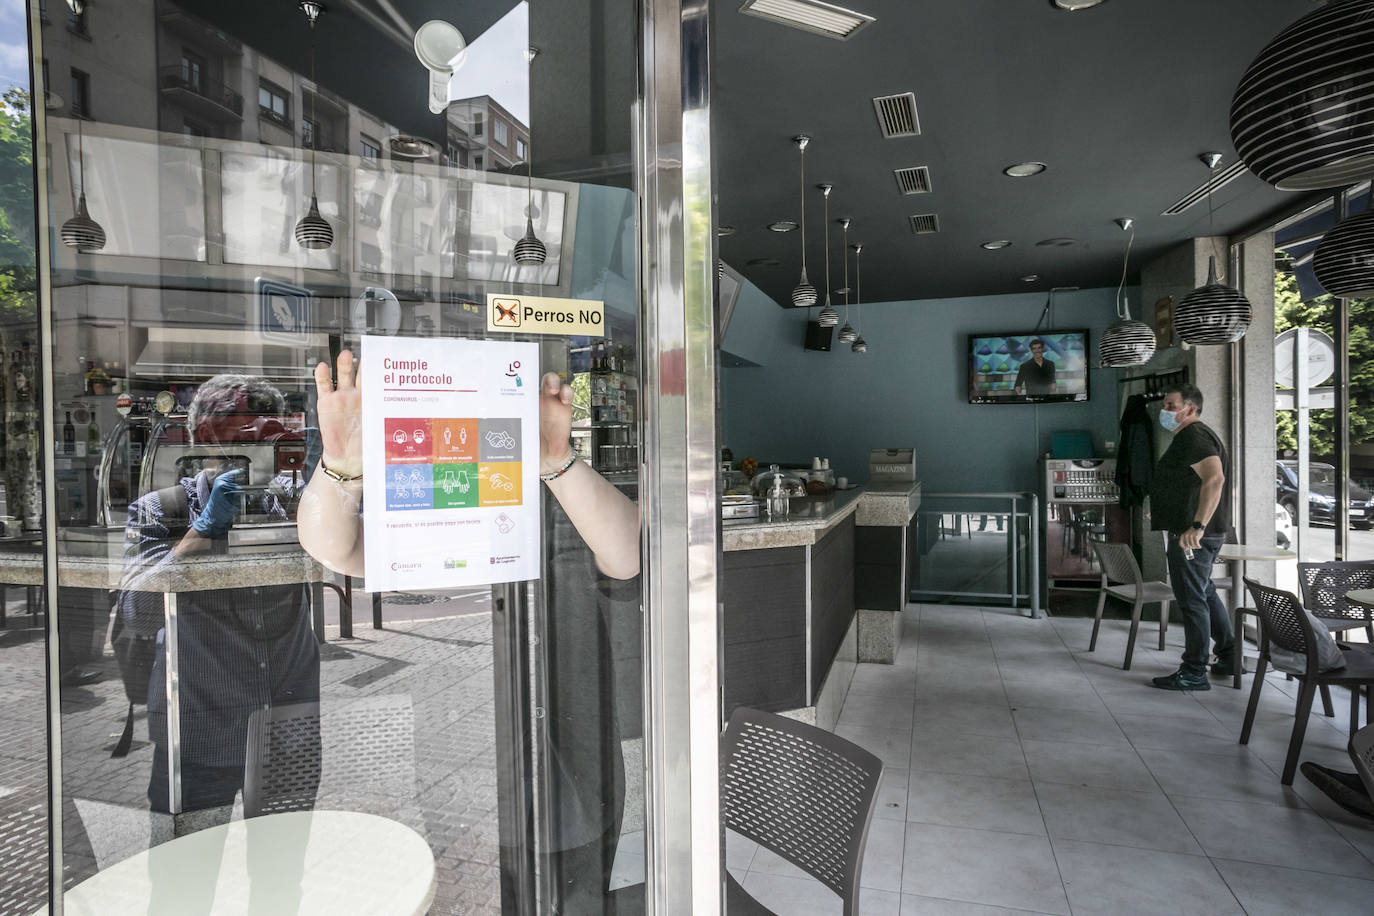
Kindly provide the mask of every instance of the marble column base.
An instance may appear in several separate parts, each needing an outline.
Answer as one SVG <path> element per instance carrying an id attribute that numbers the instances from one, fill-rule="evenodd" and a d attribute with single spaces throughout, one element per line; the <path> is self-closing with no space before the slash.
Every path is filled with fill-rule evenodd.
<path id="1" fill-rule="evenodd" d="M 856 614 L 858 643 L 858 661 L 868 663 L 893 664 L 901 641 L 902 617 L 901 612 L 859 609 Z"/>

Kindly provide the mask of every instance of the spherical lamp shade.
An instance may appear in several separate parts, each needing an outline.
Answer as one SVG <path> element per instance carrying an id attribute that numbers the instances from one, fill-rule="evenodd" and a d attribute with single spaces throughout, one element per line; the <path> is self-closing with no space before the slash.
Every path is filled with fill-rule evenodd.
<path id="1" fill-rule="evenodd" d="M 1180 340 L 1193 345 L 1210 345 L 1227 344 L 1240 340 L 1248 330 L 1252 317 L 1252 306 L 1237 290 L 1216 282 L 1215 257 L 1209 261 L 1209 274 L 1207 284 L 1194 290 L 1179 302 L 1173 316 L 1174 329 Z"/>
<path id="2" fill-rule="evenodd" d="M 1231 135 L 1236 149 L 1246 166 L 1260 178 L 1282 190 L 1312 190 L 1346 185 L 1367 177 L 1374 169 L 1374 0 L 1336 0 L 1298 20 L 1282 32 L 1253 60 L 1233 95 L 1230 118 Z"/>
<path id="3" fill-rule="evenodd" d="M 1103 333 L 1099 346 L 1100 363 L 1106 367 L 1130 367 L 1143 365 L 1151 359 L 1156 349 L 1155 331 L 1145 322 L 1126 318 L 1112 323 Z"/>
<path id="4" fill-rule="evenodd" d="M 527 216 L 527 229 L 525 234 L 514 246 L 514 258 L 517 263 L 523 265 L 541 265 L 545 263 L 547 255 L 546 246 L 537 237 L 534 232 L 531 219 Z"/>
<path id="5" fill-rule="evenodd" d="M 308 212 L 296 225 L 294 233 L 298 244 L 303 248 L 311 250 L 323 250 L 332 246 L 334 235 L 331 225 L 320 213 L 316 196 L 312 195 L 311 204 Z"/>
<path id="6" fill-rule="evenodd" d="M 64 244 L 81 252 L 89 252 L 102 250 L 106 243 L 106 233 L 100 225 L 90 217 L 84 192 L 79 199 L 75 215 L 64 223 L 60 230 L 60 238 Z"/>
<path id="7" fill-rule="evenodd" d="M 822 327 L 835 327 L 839 325 L 840 317 L 839 313 L 827 300 L 826 305 L 822 308 L 817 317 L 817 323 Z"/>
<path id="8" fill-rule="evenodd" d="M 1355 298 L 1374 297 L 1374 209 L 1368 209 L 1358 215 L 1348 218 L 1326 232 L 1316 249 L 1313 258 L 1313 267 L 1317 280 L 1326 291 L 1334 295 Z"/>
<path id="9" fill-rule="evenodd" d="M 809 283 L 804 269 L 799 283 L 793 290 L 791 296 L 793 306 L 797 308 L 810 308 L 818 302 L 818 293 L 814 286 Z"/>
<path id="10" fill-rule="evenodd" d="M 867 352 L 868 346 L 865 340 L 860 335 L 851 345 L 852 352 L 862 354 Z"/>
<path id="11" fill-rule="evenodd" d="M 848 343 L 852 343 L 858 338 L 858 334 L 854 329 L 847 321 L 837 334 L 839 342 Z"/>

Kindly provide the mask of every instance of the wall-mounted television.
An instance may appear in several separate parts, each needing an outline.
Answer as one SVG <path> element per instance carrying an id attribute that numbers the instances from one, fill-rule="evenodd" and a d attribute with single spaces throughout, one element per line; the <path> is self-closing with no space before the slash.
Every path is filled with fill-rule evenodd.
<path id="1" fill-rule="evenodd" d="M 969 385 L 969 402 L 975 404 L 1024 404 L 1086 401 L 1089 397 L 1088 356 L 1088 331 L 1084 330 L 969 335 L 968 381 Z"/>

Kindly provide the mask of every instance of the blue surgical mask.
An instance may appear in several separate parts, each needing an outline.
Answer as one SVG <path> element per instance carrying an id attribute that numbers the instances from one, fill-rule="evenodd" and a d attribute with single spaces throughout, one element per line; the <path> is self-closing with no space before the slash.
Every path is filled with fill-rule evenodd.
<path id="1" fill-rule="evenodd" d="M 1167 431 L 1173 432 L 1179 428 L 1178 413 L 1175 411 L 1161 410 L 1159 414 L 1159 421 L 1161 426 Z"/>

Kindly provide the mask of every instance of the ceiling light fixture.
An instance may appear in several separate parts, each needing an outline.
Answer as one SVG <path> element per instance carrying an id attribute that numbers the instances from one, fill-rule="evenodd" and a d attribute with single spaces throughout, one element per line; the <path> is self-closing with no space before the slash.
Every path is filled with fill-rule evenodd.
<path id="1" fill-rule="evenodd" d="M 420 160 L 436 158 L 439 148 L 431 141 L 425 138 L 412 135 L 399 134 L 393 136 L 387 141 L 393 156 L 408 160 Z"/>
<path id="2" fill-rule="evenodd" d="M 527 169 L 527 205 L 526 210 L 527 222 L 525 234 L 513 247 L 513 257 L 518 265 L 537 266 L 545 263 L 547 255 L 546 246 L 535 234 L 532 222 L 532 215 L 534 211 L 532 200 L 532 184 L 533 132 L 531 126 L 527 134 L 527 148 L 525 157 Z M 526 53 L 527 67 L 530 72 L 532 81 L 532 63 L 538 52 L 538 48 L 530 47 Z M 724 265 L 723 260 L 718 268 L 720 277 L 724 276 Z"/>
<path id="3" fill-rule="evenodd" d="M 745 0 L 739 12 L 837 40 L 846 40 L 874 21 L 874 17 L 818 0 Z"/>
<path id="4" fill-rule="evenodd" d="M 826 293 L 824 305 L 817 317 L 817 323 L 822 327 L 834 327 L 839 324 L 839 316 L 838 312 L 831 303 L 830 292 L 830 264 L 829 259 L 828 236 L 829 221 L 828 216 L 828 200 L 834 185 L 826 184 L 816 186 L 821 190 L 824 202 L 824 212 L 825 230 L 824 234 L 825 256 L 825 281 Z"/>
<path id="5" fill-rule="evenodd" d="M 1104 330 L 1099 345 L 1099 360 L 1103 367 L 1131 367 L 1143 365 L 1154 355 L 1156 348 L 1156 337 L 1153 329 L 1145 322 L 1131 318 L 1124 288 L 1128 272 L 1129 257 L 1135 234 L 1134 220 L 1130 218 L 1120 218 L 1115 221 L 1121 229 L 1129 232 L 1123 259 L 1123 269 L 1116 296 L 1117 319 Z"/>
<path id="6" fill-rule="evenodd" d="M 735 226 L 723 224 L 717 227 L 716 234 L 718 238 L 722 238 L 734 235 L 737 231 Z"/>
<path id="7" fill-rule="evenodd" d="M 74 215 L 64 222 L 60 230 L 60 238 L 65 245 L 83 253 L 102 250 L 106 243 L 106 234 L 102 226 L 89 216 L 85 191 L 86 185 L 84 175 L 84 143 L 82 120 L 78 117 L 78 166 L 80 189 Z"/>
<path id="8" fill-rule="evenodd" d="M 1314 190 L 1350 184 L 1374 172 L 1374 108 L 1367 102 L 1374 92 L 1374 0 L 1340 0 L 1309 13 L 1286 28 L 1265 47 L 1246 70 L 1234 93 L 1230 114 L 1231 137 L 1242 160 L 1258 177 L 1282 190 Z"/>
<path id="9" fill-rule="evenodd" d="M 784 233 L 796 230 L 799 227 L 797 221 L 786 219 L 772 222 L 766 227 L 771 231 L 779 233 Z"/>
<path id="10" fill-rule="evenodd" d="M 1041 240 L 1035 243 L 1036 247 L 1068 247 L 1077 244 L 1077 239 L 1066 237 L 1055 237 Z"/>
<path id="11" fill-rule="evenodd" d="M 1321 285 L 1329 294 L 1350 298 L 1366 298 L 1374 296 L 1374 207 L 1367 205 L 1363 212 L 1348 217 L 1326 232 L 1311 255 L 1314 274 Z"/>
<path id="12" fill-rule="evenodd" d="M 861 272 L 859 257 L 862 251 L 863 244 L 859 243 L 853 246 L 856 253 L 856 295 L 855 299 L 856 319 L 861 326 Z M 857 336 L 851 345 L 852 352 L 863 354 L 867 352 L 868 346 L 860 331 L 856 329 Z"/>
<path id="13" fill-rule="evenodd" d="M 310 154 L 311 199 L 307 214 L 301 218 L 295 226 L 294 235 L 299 245 L 308 250 L 321 250 L 331 248 L 334 238 L 332 226 L 320 213 L 317 199 L 316 150 L 319 143 L 318 128 L 314 127 L 310 140 Z M 310 32 L 310 64 L 311 70 L 310 123 L 316 126 L 315 109 L 315 99 L 319 89 L 316 80 L 316 49 L 315 28 L 318 18 L 325 10 L 324 4 L 311 0 L 302 0 L 300 8 L 308 20 Z"/>
<path id="14" fill-rule="evenodd" d="M 981 243 L 981 247 L 987 250 L 1000 250 L 1011 246 L 1012 242 L 1008 240 L 992 240 Z"/>
<path id="15" fill-rule="evenodd" d="M 1178 337 L 1185 342 L 1194 345 L 1209 345 L 1228 344 L 1240 340 L 1248 330 L 1253 314 L 1251 305 L 1236 289 L 1218 282 L 1216 269 L 1217 255 L 1210 256 L 1207 282 L 1184 297 L 1175 308 L 1173 324 Z M 1222 156 L 1217 152 L 1207 152 L 1199 157 L 1208 168 L 1210 174 L 1214 174 Z M 1213 204 L 1209 186 L 1208 200 L 1209 234 L 1215 238 Z"/>
<path id="16" fill-rule="evenodd" d="M 843 228 L 842 252 L 844 263 L 844 281 L 843 294 L 845 298 L 845 321 L 838 334 L 839 342 L 851 343 L 857 339 L 857 333 L 849 322 L 849 301 L 848 252 L 849 248 L 847 237 L 851 219 L 842 217 L 839 221 Z"/>
<path id="17" fill-rule="evenodd" d="M 816 303 L 818 296 L 816 289 L 808 282 L 806 269 L 805 202 L 805 152 L 811 138 L 807 135 L 801 134 L 792 139 L 799 151 L 801 181 L 800 185 L 801 209 L 801 247 L 802 261 L 800 281 L 792 291 L 791 298 L 794 308 L 809 308 Z"/>
<path id="18" fill-rule="evenodd" d="M 1031 274 L 1021 277 L 1021 281 L 1027 283 L 1032 283 L 1037 281 L 1041 278 L 1036 274 Z"/>
<path id="19" fill-rule="evenodd" d="M 1045 163 L 1036 161 L 1028 161 L 1010 165 L 1003 169 L 1003 173 L 1008 176 L 1017 178 L 1037 176 L 1046 170 L 1047 166 Z"/>
<path id="20" fill-rule="evenodd" d="M 1102 4 L 1106 0 L 1050 0 L 1052 6 L 1060 10 L 1071 12 L 1079 11 L 1092 8 Z"/>

